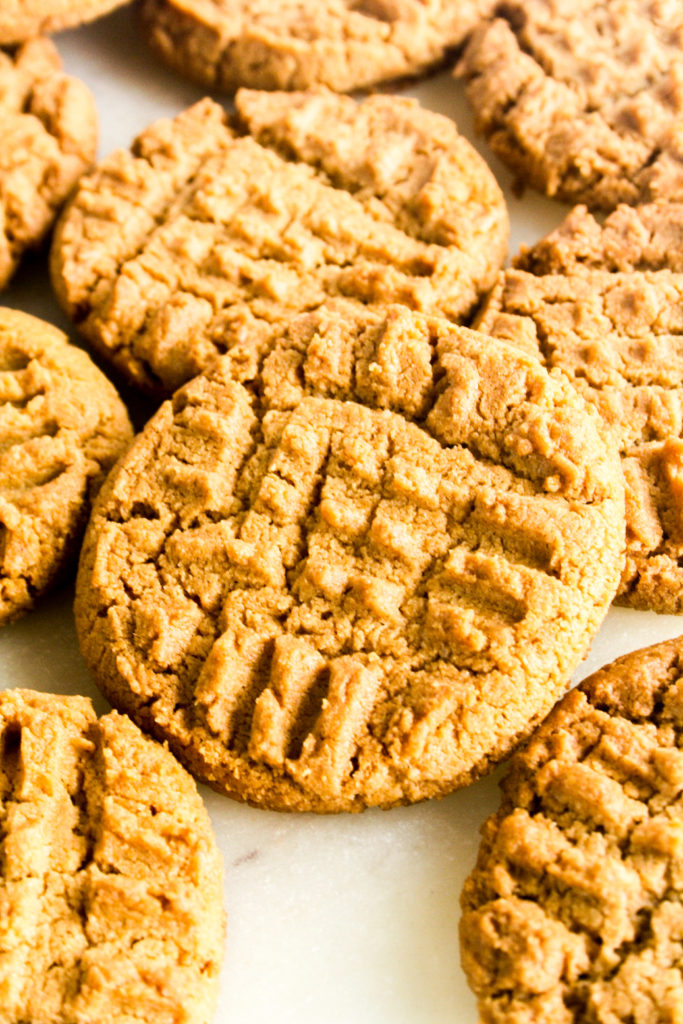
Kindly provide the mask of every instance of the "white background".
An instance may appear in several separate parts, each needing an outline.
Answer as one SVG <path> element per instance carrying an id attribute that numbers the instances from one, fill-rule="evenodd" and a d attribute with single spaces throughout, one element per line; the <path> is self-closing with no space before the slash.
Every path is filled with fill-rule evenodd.
<path id="1" fill-rule="evenodd" d="M 480 823 L 498 806 L 495 779 L 484 780 L 443 800 L 390 811 L 328 817 L 282 815 L 241 806 L 202 787 L 224 858 L 228 931 L 217 1024 L 476 1024 L 476 1007 L 459 966 L 458 927 L 460 888 L 475 859 Z M 154 118 L 174 115 L 204 93 L 160 65 L 141 39 L 134 12 L 126 7 L 92 25 L 54 37 L 67 70 L 85 80 L 95 94 L 101 125 L 100 157 L 129 142 Z M 108 708 L 92 683 L 78 651 L 71 610 L 73 591 L 68 586 L 45 599 L 34 612 L 0 632 L 0 685 L 90 695 L 100 713 Z M 611 611 L 575 681 L 620 653 L 678 634 L 683 628 L 681 619 L 621 609 Z M 511 193 L 511 175 L 477 142 L 506 192 L 512 225 L 510 253 L 542 236 L 563 218 L 565 208 L 527 192 L 521 199 Z M 41 316 L 70 331 L 52 296 L 45 268 L 45 253 L 29 259 L 0 301 Z M 422 82 L 401 87 L 402 93 L 415 96 L 426 106 L 454 118 L 462 132 L 475 141 L 461 85 L 445 71 Z M 135 410 L 140 423 L 143 406 Z"/>

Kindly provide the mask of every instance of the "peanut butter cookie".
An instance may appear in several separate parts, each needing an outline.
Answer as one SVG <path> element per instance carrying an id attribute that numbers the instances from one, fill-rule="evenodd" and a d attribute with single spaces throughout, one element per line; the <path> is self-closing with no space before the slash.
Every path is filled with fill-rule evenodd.
<path id="1" fill-rule="evenodd" d="M 515 268 L 505 272 L 479 322 L 480 329 L 525 347 L 542 359 L 548 368 L 560 368 L 601 414 L 621 452 L 626 484 L 627 558 L 619 594 L 619 602 L 663 612 L 683 613 L 683 244 L 683 204 L 661 202 L 637 207 L 620 206 L 601 226 L 583 206 L 574 209 L 559 229 L 515 259 Z"/>
<path id="2" fill-rule="evenodd" d="M 461 945 L 463 967 L 478 998 L 481 1024 L 599 1024 L 655 1024 L 675 1020 L 683 1003 L 681 944 L 683 933 L 683 800 L 683 642 L 681 638 L 624 656 L 593 675 L 559 703 L 522 751 L 514 756 L 504 783 L 501 809 L 485 823 L 477 865 L 465 885 L 462 896 Z"/>
<path id="3" fill-rule="evenodd" d="M 93 98 L 84 83 L 62 72 L 60 59 L 50 39 L 33 39 L 13 52 L 0 50 L 0 288 L 7 284 L 24 251 L 39 244 L 52 226 L 58 211 L 79 177 L 94 161 L 97 143 L 97 118 Z"/>
<path id="4" fill-rule="evenodd" d="M 502 194 L 486 165 L 449 119 L 423 109 L 414 101 L 391 96 L 372 96 L 362 103 L 331 93 L 269 93 L 239 91 L 236 120 L 229 122 L 222 108 L 207 98 L 172 120 L 156 122 L 136 140 L 132 153 L 118 150 L 82 180 L 56 231 L 51 257 L 54 287 L 63 306 L 95 348 L 138 386 L 153 395 L 168 395 L 222 353 L 244 340 L 261 350 L 296 313 L 317 307 L 328 297 L 345 296 L 363 304 L 402 302 L 415 309 L 458 318 L 466 314 L 493 283 L 507 251 L 508 220 Z"/>
<path id="5" fill-rule="evenodd" d="M 81 649 L 105 695 L 169 745 L 194 773 L 228 795 L 274 809 L 333 811 L 402 803 L 447 793 L 489 769 L 547 712 L 584 653 L 614 594 L 623 557 L 623 483 L 617 454 L 601 438 L 598 420 L 566 381 L 553 378 L 531 357 L 439 318 L 426 317 L 399 306 L 380 312 L 344 303 L 298 317 L 275 343 L 260 371 L 247 380 L 246 362 L 229 353 L 163 404 L 106 482 L 90 520 L 79 569 L 75 610 Z"/>
<path id="6" fill-rule="evenodd" d="M 2 0 L 0 7 L 0 44 L 6 45 L 20 43 L 42 34 L 47 34 L 92 20 L 127 2 L 127 0 Z"/>
<path id="7" fill-rule="evenodd" d="M 321 84 L 338 91 L 349 91 L 397 77 L 415 75 L 443 61 L 449 50 L 459 45 L 480 17 L 492 9 L 493 0 L 360 0 L 143 0 L 141 11 L 150 44 L 174 69 L 214 90 L 233 91 L 242 86 L 263 89 L 306 89 Z"/>
<path id="8" fill-rule="evenodd" d="M 67 1024 L 77 1021 L 160 1024 L 170 1021 L 208 1024 L 216 1002 L 219 969 L 223 953 L 222 866 L 210 823 L 193 781 L 164 747 L 145 737 L 129 719 L 113 711 L 98 720 L 88 699 L 9 689 L 0 693 L 0 809 L 3 853 L 0 883 L 2 954 L 0 958 L 0 1020 L 5 1024 L 39 1021 Z"/>
<path id="9" fill-rule="evenodd" d="M 26 314 L 0 307 L 0 625 L 31 608 L 36 598 L 58 580 L 75 557 L 92 499 L 108 470 L 133 438 L 126 409 L 111 385 L 84 352 L 69 344 L 60 330 Z"/>
<path id="10" fill-rule="evenodd" d="M 612 210 L 619 202 L 640 203 L 660 198 L 683 199 L 683 4 L 675 0 L 515 0 L 497 5 L 497 16 L 486 21 L 474 31 L 458 69 L 467 81 L 467 93 L 475 112 L 476 124 L 498 156 L 518 174 L 520 184 L 528 184 L 559 199 Z"/>

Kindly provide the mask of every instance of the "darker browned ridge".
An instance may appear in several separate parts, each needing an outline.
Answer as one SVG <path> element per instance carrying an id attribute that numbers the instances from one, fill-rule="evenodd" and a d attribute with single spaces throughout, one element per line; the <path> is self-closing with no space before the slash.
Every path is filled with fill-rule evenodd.
<path id="1" fill-rule="evenodd" d="M 529 185 L 566 202 L 585 202 L 593 207 L 612 210 L 621 202 L 634 203 L 683 198 L 683 170 L 677 138 L 683 111 L 678 79 L 683 21 L 678 5 L 639 2 L 590 4 L 579 9 L 570 2 L 551 3 L 545 0 L 500 4 L 495 17 L 482 23 L 471 35 L 458 69 L 465 79 L 477 126 L 498 156 L 518 174 L 520 185 Z"/>

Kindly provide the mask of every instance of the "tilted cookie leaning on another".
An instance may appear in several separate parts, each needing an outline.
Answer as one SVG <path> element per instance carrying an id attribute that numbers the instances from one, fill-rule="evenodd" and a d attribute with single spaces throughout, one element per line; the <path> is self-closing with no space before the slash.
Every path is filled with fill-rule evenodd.
<path id="1" fill-rule="evenodd" d="M 275 809 L 333 811 L 398 804 L 444 794 L 492 768 L 532 728 L 562 692 L 607 611 L 621 572 L 624 545 L 623 482 L 617 452 L 601 438 L 598 419 L 566 381 L 550 376 L 537 360 L 475 332 L 396 306 L 380 311 L 343 301 L 292 320 L 257 369 L 230 352 L 164 403 L 108 478 L 92 515 L 81 556 L 75 609 L 79 642 L 96 681 L 108 698 L 168 745 L 196 775 L 233 797 Z"/>

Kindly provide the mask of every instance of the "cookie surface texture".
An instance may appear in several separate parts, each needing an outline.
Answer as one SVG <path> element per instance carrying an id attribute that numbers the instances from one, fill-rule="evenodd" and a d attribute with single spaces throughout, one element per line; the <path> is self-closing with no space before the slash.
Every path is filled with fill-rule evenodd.
<path id="1" fill-rule="evenodd" d="M 502 785 L 503 799 L 500 810 L 485 823 L 477 862 L 462 893 L 461 956 L 468 979 L 478 998 L 481 1024 L 511 1024 L 528 1020 L 540 1024 L 655 1024 L 676 1019 L 683 1001 L 680 951 L 683 904 L 682 800 L 683 642 L 680 638 L 618 658 L 568 694 L 555 708 L 522 751 L 514 756 Z"/>
<path id="2" fill-rule="evenodd" d="M 139 387 L 152 394 L 166 395 L 206 367 L 216 356 L 239 343 L 259 351 L 296 313 L 315 308 L 329 297 L 343 296 L 364 304 L 400 302 L 418 310 L 457 318 L 465 315 L 492 284 L 506 254 L 508 219 L 503 197 L 489 169 L 449 119 L 422 109 L 415 101 L 375 95 L 361 103 L 330 93 L 238 92 L 236 122 L 230 125 L 221 107 L 206 99 L 170 121 L 158 121 L 139 137 L 131 152 L 118 151 L 83 178 L 56 231 L 51 258 L 53 283 L 61 303 L 94 347 Z"/>
<path id="3" fill-rule="evenodd" d="M 103 15 L 126 2 L 126 0 L 60 0 L 3 0 L 0 9 L 0 44 L 4 45 L 20 43 L 38 36 L 78 25 Z"/>
<path id="4" fill-rule="evenodd" d="M 489 769 L 551 706 L 597 629 L 617 584 L 623 552 L 623 487 L 618 458 L 597 433 L 597 419 L 564 381 L 555 382 L 534 359 L 452 324 L 395 307 L 382 314 L 350 307 L 302 315 L 284 332 L 255 379 L 239 384 L 229 354 L 163 404 L 104 486 L 86 534 L 77 582 L 76 619 L 81 649 L 108 699 L 158 736 L 200 777 L 232 796 L 275 809 L 334 811 L 407 802 L 445 793 Z"/>
<path id="5" fill-rule="evenodd" d="M 3 955 L 0 961 L 0 1020 L 5 1024 L 42 1020 L 62 1024 L 85 1021 L 209 1024 L 215 1007 L 224 936 L 222 865 L 208 817 L 192 779 L 165 748 L 142 735 L 128 718 L 113 712 L 98 719 L 89 700 L 21 690 L 0 692 L 0 813 L 2 817 L 3 852 L 0 891 Z"/>
<path id="6" fill-rule="evenodd" d="M 483 23 L 472 35 L 458 70 L 464 76 L 477 127 L 500 158 L 517 173 L 520 185 L 529 184 L 557 199 L 612 210 L 619 202 L 640 203 L 660 198 L 683 199 L 683 6 L 676 0 L 526 0 L 498 5 L 500 16 Z"/>
<path id="7" fill-rule="evenodd" d="M 50 39 L 34 39 L 14 52 L 0 51 L 0 288 L 7 284 L 23 253 L 41 242 L 53 224 L 59 209 L 82 173 L 89 168 L 95 157 L 97 142 L 97 117 L 92 94 L 82 82 L 62 72 L 60 59 Z"/>
<path id="8" fill-rule="evenodd" d="M 417 74 L 441 62 L 451 48 L 459 45 L 480 17 L 491 11 L 494 0 L 372 0 L 360 3 L 355 0 L 145 0 L 140 9 L 150 45 L 176 70 L 215 90 L 233 91 L 242 86 L 261 89 L 307 89 L 321 84 L 339 92 L 362 88 L 393 78 Z"/>
<path id="9" fill-rule="evenodd" d="M 55 583 L 75 558 L 91 502 L 107 471 L 133 438 L 126 409 L 115 390 L 84 352 L 69 343 L 61 331 L 42 321 L 20 312 L 0 307 L 0 625 L 29 609 L 36 598 Z"/>
<path id="10" fill-rule="evenodd" d="M 683 612 L 683 323 L 681 316 L 683 289 L 683 204 L 661 202 L 637 207 L 621 206 L 600 225 L 584 207 L 576 207 L 557 230 L 515 259 L 515 268 L 505 272 L 479 322 L 480 329 L 519 344 L 538 355 L 548 368 L 560 368 L 601 414 L 621 452 L 626 485 L 627 555 L 618 601 L 664 613 Z"/>

